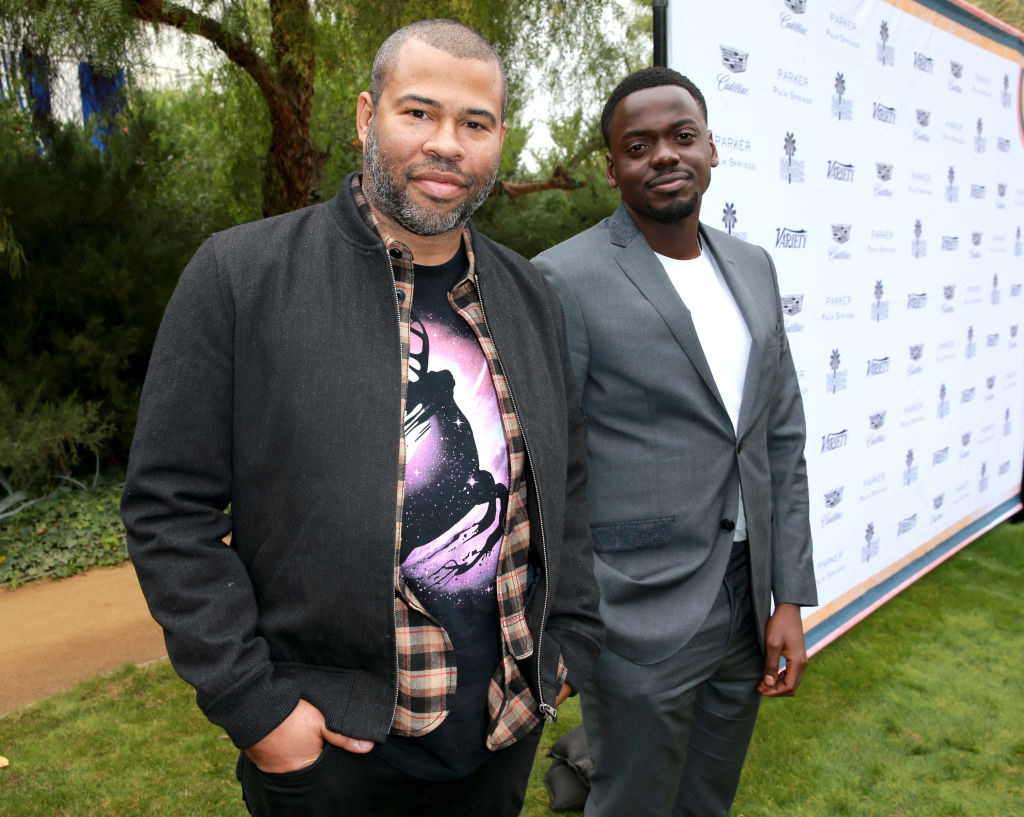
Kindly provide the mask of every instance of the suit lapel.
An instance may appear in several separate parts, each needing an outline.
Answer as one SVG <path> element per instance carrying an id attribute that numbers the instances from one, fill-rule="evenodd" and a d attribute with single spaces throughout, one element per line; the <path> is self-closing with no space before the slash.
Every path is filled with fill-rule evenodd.
<path id="1" fill-rule="evenodd" d="M 669 279 L 662 265 L 624 207 L 620 205 L 612 217 L 610 228 L 610 240 L 614 247 L 613 255 L 622 270 L 660 315 L 721 408 L 725 412 L 724 403 L 718 390 L 688 310 Z"/>

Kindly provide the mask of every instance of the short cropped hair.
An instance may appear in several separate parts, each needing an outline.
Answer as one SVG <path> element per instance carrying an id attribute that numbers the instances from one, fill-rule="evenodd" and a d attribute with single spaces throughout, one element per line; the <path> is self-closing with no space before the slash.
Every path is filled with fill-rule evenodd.
<path id="1" fill-rule="evenodd" d="M 374 106 L 378 105 L 387 76 L 396 62 L 401 48 L 407 40 L 414 38 L 461 59 L 474 59 L 493 62 L 498 66 L 502 82 L 502 98 L 501 119 L 504 120 L 507 104 L 507 78 L 501 58 L 488 41 L 479 32 L 464 24 L 450 19 L 427 19 L 414 22 L 392 33 L 378 49 L 371 71 L 369 89 L 370 96 Z"/>
<path id="2" fill-rule="evenodd" d="M 603 109 L 601 119 L 601 129 L 606 147 L 610 147 L 610 130 L 615 109 L 624 98 L 635 92 L 649 88 L 673 85 L 681 87 L 690 93 L 699 106 L 704 116 L 706 125 L 708 120 L 708 112 L 705 98 L 696 85 L 687 77 L 672 69 L 665 67 L 649 67 L 634 72 L 621 81 L 612 92 Z"/>

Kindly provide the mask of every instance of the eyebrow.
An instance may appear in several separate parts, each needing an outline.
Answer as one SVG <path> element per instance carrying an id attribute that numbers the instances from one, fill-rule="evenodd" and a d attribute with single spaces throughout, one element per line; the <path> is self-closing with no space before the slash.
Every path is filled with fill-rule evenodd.
<path id="1" fill-rule="evenodd" d="M 443 109 L 444 107 L 440 102 L 434 99 L 409 93 L 399 97 L 398 102 L 399 104 L 411 102 L 417 103 L 423 106 L 438 109 Z M 493 125 L 497 126 L 497 117 L 490 111 L 486 109 L 476 108 L 470 108 L 459 111 L 464 115 L 475 116 L 485 118 Z"/>
<path id="2" fill-rule="evenodd" d="M 625 131 L 622 135 L 620 139 L 626 139 L 634 137 L 647 135 L 658 130 L 654 128 L 637 128 Z M 698 120 L 691 118 L 680 119 L 669 124 L 664 130 L 673 130 L 686 125 L 699 125 Z"/>

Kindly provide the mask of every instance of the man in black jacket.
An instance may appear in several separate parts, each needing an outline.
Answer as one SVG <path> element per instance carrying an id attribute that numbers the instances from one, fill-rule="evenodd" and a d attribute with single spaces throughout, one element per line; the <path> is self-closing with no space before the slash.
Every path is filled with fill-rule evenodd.
<path id="1" fill-rule="evenodd" d="M 527 261 L 476 232 L 467 221 L 494 184 L 505 128 L 505 77 L 497 54 L 476 32 L 452 21 L 430 20 L 400 29 L 382 45 L 356 111 L 365 171 L 348 177 L 332 202 L 218 233 L 203 245 L 183 274 L 161 325 L 143 395 L 122 506 L 132 556 L 153 615 L 164 628 L 171 662 L 196 691 L 201 710 L 242 748 L 237 771 L 248 807 L 254 815 L 518 815 L 542 723 L 586 677 L 602 643 L 587 522 L 584 433 L 557 298 Z"/>

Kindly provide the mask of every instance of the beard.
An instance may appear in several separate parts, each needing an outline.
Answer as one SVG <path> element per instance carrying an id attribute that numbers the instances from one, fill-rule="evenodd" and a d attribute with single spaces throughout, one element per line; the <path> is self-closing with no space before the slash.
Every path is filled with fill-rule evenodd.
<path id="1" fill-rule="evenodd" d="M 656 208 L 648 204 L 647 213 L 654 221 L 661 223 L 672 223 L 685 220 L 696 212 L 700 201 L 699 195 L 695 193 L 690 199 L 680 199 L 674 200 L 665 205 Z"/>
<path id="2" fill-rule="evenodd" d="M 453 160 L 440 157 L 434 157 L 400 169 L 396 160 L 380 150 L 372 123 L 365 141 L 363 189 L 368 201 L 383 214 L 414 234 L 426 236 L 440 235 L 462 226 L 489 196 L 497 177 L 498 165 L 497 160 L 484 178 L 463 172 Z M 415 203 L 407 189 L 412 176 L 425 171 L 435 171 L 457 176 L 466 189 L 467 198 L 453 209 L 444 209 L 440 198 L 437 207 Z"/>

